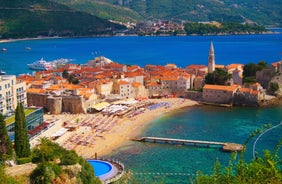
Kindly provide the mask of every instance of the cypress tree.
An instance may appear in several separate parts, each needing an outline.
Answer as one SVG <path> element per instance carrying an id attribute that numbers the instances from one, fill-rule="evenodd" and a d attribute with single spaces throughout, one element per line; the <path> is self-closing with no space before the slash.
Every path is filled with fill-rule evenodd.
<path id="1" fill-rule="evenodd" d="M 30 147 L 28 134 L 24 109 L 21 103 L 17 105 L 17 106 L 15 114 L 15 151 L 18 158 L 30 157 Z"/>
<path id="2" fill-rule="evenodd" d="M 6 126 L 4 118 L 2 114 L 0 114 L 0 159 L 2 160 L 6 159 L 5 156 L 5 155 L 9 157 L 11 157 L 13 152 L 12 148 L 12 144 L 9 137 Z"/>

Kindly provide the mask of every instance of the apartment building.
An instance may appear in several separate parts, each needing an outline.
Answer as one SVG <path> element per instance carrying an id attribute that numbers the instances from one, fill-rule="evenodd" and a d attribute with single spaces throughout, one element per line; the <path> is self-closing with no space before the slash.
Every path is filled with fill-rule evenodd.
<path id="1" fill-rule="evenodd" d="M 26 88 L 26 84 L 25 82 L 17 81 L 16 76 L 12 75 L 4 75 L 0 76 L 0 113 L 3 113 L 1 114 L 6 115 L 12 112 L 16 109 L 18 103 L 22 103 L 25 107 L 27 104 Z"/>

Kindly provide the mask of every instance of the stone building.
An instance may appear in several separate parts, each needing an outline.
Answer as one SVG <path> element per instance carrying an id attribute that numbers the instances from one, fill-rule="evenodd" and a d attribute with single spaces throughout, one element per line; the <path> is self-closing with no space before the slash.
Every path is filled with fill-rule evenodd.
<path id="1" fill-rule="evenodd" d="M 237 85 L 228 86 L 218 85 L 210 85 L 206 84 L 203 88 L 203 101 L 205 102 L 219 104 L 227 104 L 232 105 L 233 98 L 234 94 L 237 90 L 240 87 Z"/>
<path id="2" fill-rule="evenodd" d="M 88 109 L 89 108 L 97 102 L 97 96 L 94 94 L 83 95 L 85 94 L 77 95 L 76 96 L 74 92 L 69 94 L 65 93 L 66 94 L 60 94 L 45 92 L 41 89 L 29 89 L 27 93 L 28 99 L 28 106 L 32 106 L 43 107 L 43 108 L 45 112 L 49 112 L 52 114 L 59 114 L 63 112 L 71 113 L 75 114 L 80 113 L 86 113 Z"/>
<path id="3" fill-rule="evenodd" d="M 238 88 L 233 98 L 234 98 L 233 103 L 234 105 L 243 106 L 258 106 L 260 101 L 264 100 L 265 98 L 265 93 L 262 87 L 259 83 L 255 83 L 247 88 L 243 87 L 242 88 Z"/>
<path id="4" fill-rule="evenodd" d="M 130 98 L 135 97 L 132 95 L 134 95 L 133 93 L 132 84 L 128 82 L 121 80 L 119 80 L 114 86 L 114 94 L 118 94 L 123 98 Z"/>

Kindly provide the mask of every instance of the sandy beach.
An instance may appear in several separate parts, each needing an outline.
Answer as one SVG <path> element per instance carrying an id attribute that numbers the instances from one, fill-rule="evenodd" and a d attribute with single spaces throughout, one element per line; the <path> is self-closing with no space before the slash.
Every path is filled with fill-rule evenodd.
<path id="1" fill-rule="evenodd" d="M 74 131 L 69 131 L 62 136 L 55 140 L 59 144 L 67 149 L 73 149 L 81 156 L 85 158 L 95 158 L 95 153 L 99 157 L 103 157 L 123 145 L 126 141 L 139 135 L 149 123 L 167 113 L 185 107 L 196 105 L 199 103 L 187 99 L 175 98 L 167 98 L 163 99 L 151 99 L 149 100 L 155 103 L 166 102 L 171 105 L 168 107 L 162 107 L 151 110 L 148 109 L 144 112 L 132 117 L 127 117 L 121 118 L 104 116 L 100 114 L 72 114 L 48 115 L 44 115 L 44 119 L 49 120 L 56 119 L 56 124 L 52 127 L 30 142 L 33 146 L 40 137 L 49 137 L 56 132 L 61 129 L 64 122 L 79 123 L 79 128 Z M 91 126 L 96 128 L 90 128 Z"/>
<path id="2" fill-rule="evenodd" d="M 4 39 L 0 39 L 0 43 L 5 43 L 18 41 L 33 40 L 37 40 L 50 39 L 54 39 L 63 38 L 58 36 L 51 37 L 47 37 L 39 36 L 40 37 L 28 38 L 16 38 Z"/>

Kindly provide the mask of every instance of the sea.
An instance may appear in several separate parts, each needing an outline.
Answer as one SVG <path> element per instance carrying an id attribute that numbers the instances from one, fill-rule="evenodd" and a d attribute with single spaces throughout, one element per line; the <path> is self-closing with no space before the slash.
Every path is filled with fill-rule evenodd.
<path id="1" fill-rule="evenodd" d="M 84 64 L 98 56 L 104 56 L 116 62 L 131 65 L 138 65 L 143 67 L 147 64 L 164 65 L 171 63 L 183 68 L 191 64 L 207 64 L 210 41 L 214 44 L 216 64 L 225 65 L 236 63 L 246 64 L 251 62 L 256 63 L 260 61 L 265 61 L 270 64 L 281 60 L 282 48 L 282 29 L 276 29 L 278 34 L 243 35 L 209 36 L 128 36 L 77 38 L 56 38 L 28 40 L 22 40 L 4 43 L 0 43 L 0 48 L 6 48 L 7 52 L 0 52 L 0 69 L 11 75 L 32 74 L 34 71 L 28 69 L 27 64 L 42 59 L 49 61 L 61 58 L 72 59 L 71 63 Z M 199 106 L 187 107 L 162 116 L 152 121 L 139 136 L 152 136 L 185 139 L 238 143 L 243 144 L 249 137 L 252 132 L 266 124 L 278 125 L 282 120 L 282 106 L 258 108 L 236 107 L 231 108 L 201 105 Z M 124 145 L 112 151 L 107 157 L 117 159 L 124 163 L 126 169 L 138 183 L 194 183 L 190 181 L 200 172 L 210 174 L 217 159 L 223 166 L 227 165 L 231 157 L 230 153 L 222 152 L 221 148 L 215 147 L 199 147 L 163 144 L 145 143 L 126 141 Z M 248 142 L 244 158 L 249 161 L 253 158 L 253 154 L 263 155 L 264 150 L 273 151 L 282 137 L 282 126 L 279 126 L 262 135 L 254 145 L 257 135 Z M 282 150 L 278 153 L 282 158 Z"/>

